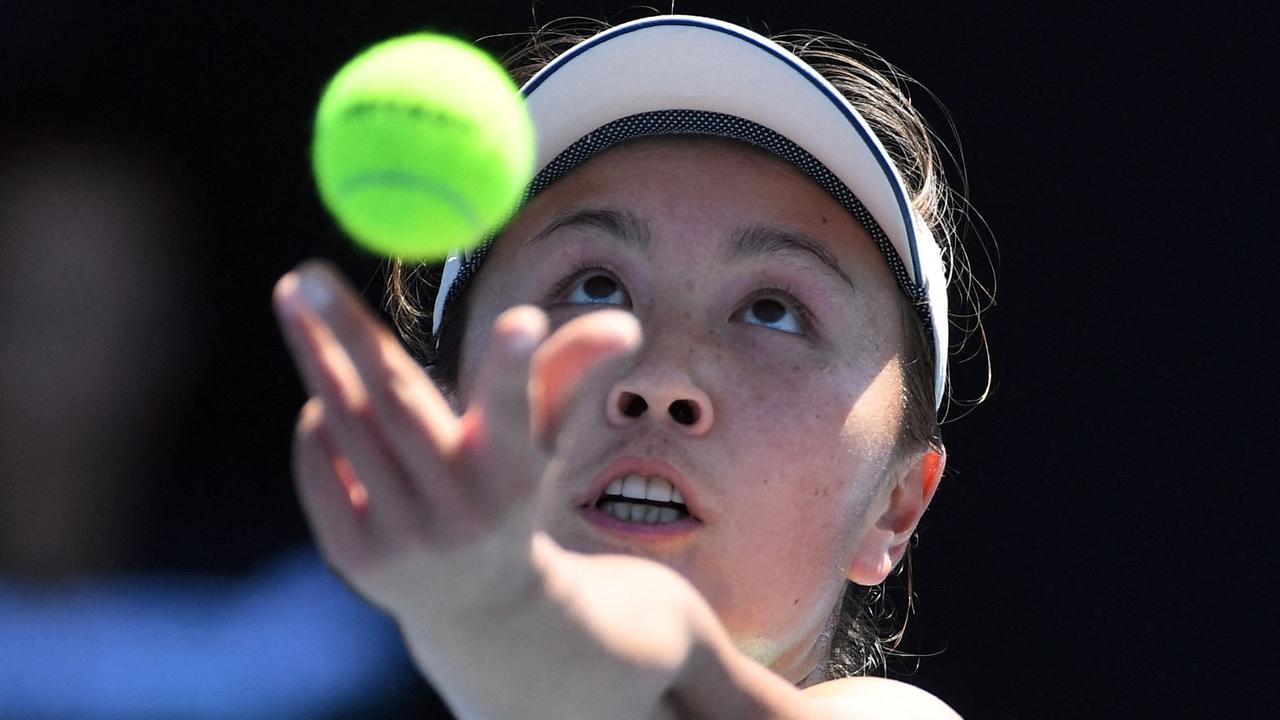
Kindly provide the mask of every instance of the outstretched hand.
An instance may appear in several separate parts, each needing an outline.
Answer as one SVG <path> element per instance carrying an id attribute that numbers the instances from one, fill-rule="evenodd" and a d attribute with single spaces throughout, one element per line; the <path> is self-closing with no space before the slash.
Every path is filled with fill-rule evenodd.
<path id="1" fill-rule="evenodd" d="M 520 601 L 539 579 L 533 562 L 534 494 L 545 469 L 565 406 L 580 383 L 604 362 L 634 350 L 640 343 L 640 329 L 631 314 L 605 310 L 577 318 L 548 338 L 547 317 L 538 309 L 522 305 L 497 317 L 467 411 L 460 418 L 422 370 L 339 276 L 321 263 L 307 263 L 278 281 L 273 304 L 310 398 L 300 413 L 295 436 L 295 480 L 310 526 L 329 563 L 363 596 L 401 621 L 411 613 L 417 622 L 438 614 L 454 623 L 460 612 L 488 616 Z"/>

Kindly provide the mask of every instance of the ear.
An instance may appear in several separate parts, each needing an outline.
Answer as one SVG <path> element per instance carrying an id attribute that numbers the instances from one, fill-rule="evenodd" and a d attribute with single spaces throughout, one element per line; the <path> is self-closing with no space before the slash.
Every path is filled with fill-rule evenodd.
<path id="1" fill-rule="evenodd" d="M 878 503 L 874 523 L 862 534 L 847 573 L 848 579 L 862 586 L 873 586 L 883 581 L 902 558 L 921 518 L 936 492 L 946 464 L 946 449 L 939 445 L 928 449 L 904 463 L 903 469 L 895 479 L 886 499 L 882 498 Z"/>

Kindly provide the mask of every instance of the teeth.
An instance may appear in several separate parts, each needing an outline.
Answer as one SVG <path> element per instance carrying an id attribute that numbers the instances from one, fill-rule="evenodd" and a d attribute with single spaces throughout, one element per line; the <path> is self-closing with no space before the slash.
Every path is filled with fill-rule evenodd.
<path id="1" fill-rule="evenodd" d="M 669 507 L 659 507 L 619 501 L 608 501 L 600 504 L 600 510 L 620 520 L 648 524 L 662 524 L 676 521 L 683 515 L 679 510 Z"/>
<path id="2" fill-rule="evenodd" d="M 622 496 L 637 499 L 645 499 L 646 495 L 646 481 L 644 477 L 638 474 L 633 473 L 626 476 L 623 480 Z"/>
<path id="3" fill-rule="evenodd" d="M 671 500 L 673 488 L 670 482 L 662 478 L 656 478 L 649 479 L 646 489 L 645 499 L 662 502 L 667 502 Z"/>
<path id="4" fill-rule="evenodd" d="M 681 495 L 668 480 L 660 477 L 648 477 L 635 473 L 631 473 L 622 478 L 615 479 L 605 489 L 603 495 L 620 496 L 640 500 L 645 499 L 658 502 L 678 502 L 683 504 L 683 499 Z"/>

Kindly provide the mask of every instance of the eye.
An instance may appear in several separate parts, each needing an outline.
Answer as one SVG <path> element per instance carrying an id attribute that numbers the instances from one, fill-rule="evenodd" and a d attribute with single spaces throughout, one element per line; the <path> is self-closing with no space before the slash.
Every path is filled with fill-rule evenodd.
<path id="1" fill-rule="evenodd" d="M 802 306 L 788 295 L 777 290 L 771 290 L 769 295 L 759 296 L 749 301 L 741 313 L 744 321 L 791 334 L 805 335 L 808 323 L 808 314 Z"/>
<path id="2" fill-rule="evenodd" d="M 629 305 L 629 298 L 619 282 L 609 273 L 601 268 L 583 268 L 579 273 L 570 276 L 555 289 L 554 296 L 558 303 L 572 305 Z"/>

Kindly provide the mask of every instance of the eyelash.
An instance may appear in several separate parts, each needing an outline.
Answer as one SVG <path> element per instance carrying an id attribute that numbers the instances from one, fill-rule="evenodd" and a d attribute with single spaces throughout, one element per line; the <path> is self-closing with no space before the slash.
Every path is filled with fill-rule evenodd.
<path id="1" fill-rule="evenodd" d="M 555 305 L 569 287 L 578 280 L 588 271 L 597 271 L 605 273 L 616 279 L 619 275 L 610 268 L 595 262 L 585 262 L 579 261 L 566 276 L 553 287 L 548 297 L 548 306 Z"/>
<path id="2" fill-rule="evenodd" d="M 796 314 L 803 329 L 812 335 L 815 326 L 813 317 L 807 308 L 797 300 L 792 290 L 783 284 L 756 289 L 746 302 L 746 308 L 757 300 L 766 298 L 781 299 L 788 308 Z M 606 266 L 595 262 L 577 262 L 569 273 L 553 287 L 549 295 L 547 305 L 552 306 L 558 304 L 558 300 L 568 288 L 590 270 L 606 273 L 617 281 L 618 273 Z"/>
<path id="3" fill-rule="evenodd" d="M 808 309 L 799 301 L 787 286 L 772 286 L 758 289 L 746 300 L 746 307 L 758 300 L 767 298 L 782 300 L 785 306 L 797 315 L 801 328 L 807 333 L 813 334 L 815 330 L 814 320 Z"/>

